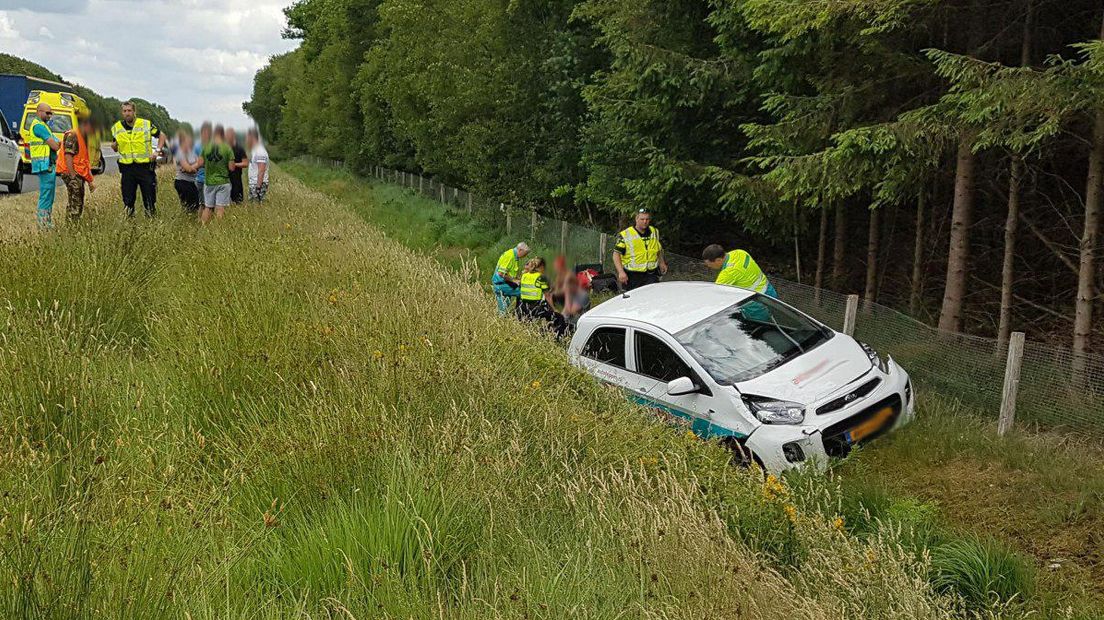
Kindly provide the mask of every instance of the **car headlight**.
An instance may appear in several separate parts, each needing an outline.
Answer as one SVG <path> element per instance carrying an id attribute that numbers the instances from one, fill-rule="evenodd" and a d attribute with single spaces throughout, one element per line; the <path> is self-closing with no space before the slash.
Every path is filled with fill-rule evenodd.
<path id="1" fill-rule="evenodd" d="M 859 342 L 860 345 L 869 358 L 872 364 L 876 366 L 884 373 L 888 374 L 889 368 L 887 359 L 882 357 L 869 345 L 863 342 Z"/>
<path id="2" fill-rule="evenodd" d="M 793 402 L 745 395 L 743 399 L 753 414 L 762 422 L 766 424 L 788 424 L 793 425 L 800 424 L 804 421 L 805 409 L 803 405 Z"/>

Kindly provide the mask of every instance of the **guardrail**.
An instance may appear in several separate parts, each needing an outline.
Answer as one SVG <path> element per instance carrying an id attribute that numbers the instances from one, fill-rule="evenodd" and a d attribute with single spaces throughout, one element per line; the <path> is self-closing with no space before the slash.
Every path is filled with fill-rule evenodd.
<path id="1" fill-rule="evenodd" d="M 1007 346 L 994 339 L 942 331 L 879 303 L 859 302 L 858 295 L 847 295 L 769 276 L 782 300 L 838 330 L 845 331 L 901 363 L 919 386 L 958 401 L 979 414 L 1000 421 L 994 428 L 1002 434 L 1014 425 L 1025 430 L 1069 430 L 1104 437 L 1104 356 L 1092 355 L 1082 359 L 1084 370 L 1076 372 L 1071 348 L 1026 340 L 1018 332 Z M 364 172 L 379 180 L 400 186 L 498 231 L 512 243 L 524 240 L 538 252 L 562 254 L 575 263 L 595 263 L 609 267 L 614 231 L 602 231 L 541 215 L 535 210 L 520 208 L 479 196 L 419 174 L 375 166 Z M 669 269 L 666 279 L 712 280 L 715 276 L 700 260 L 666 252 Z M 341 162 L 314 158 L 315 162 L 342 168 Z"/>

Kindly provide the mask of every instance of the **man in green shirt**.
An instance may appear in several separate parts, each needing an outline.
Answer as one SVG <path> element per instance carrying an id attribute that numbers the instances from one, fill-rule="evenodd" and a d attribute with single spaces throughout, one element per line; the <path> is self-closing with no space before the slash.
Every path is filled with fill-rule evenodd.
<path id="1" fill-rule="evenodd" d="M 204 169 L 205 180 L 203 205 L 199 211 L 199 219 L 201 223 L 207 223 L 213 215 L 217 218 L 223 217 L 225 209 L 230 203 L 231 186 L 230 181 L 230 171 L 233 160 L 233 152 L 231 148 L 225 141 L 225 131 L 222 125 L 217 125 L 214 130 L 212 141 L 204 146 L 199 159 L 199 163 Z"/>

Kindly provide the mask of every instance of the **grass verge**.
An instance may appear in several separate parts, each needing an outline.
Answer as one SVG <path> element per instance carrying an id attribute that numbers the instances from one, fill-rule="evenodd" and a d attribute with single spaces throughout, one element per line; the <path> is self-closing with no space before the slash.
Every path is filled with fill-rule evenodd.
<path id="1" fill-rule="evenodd" d="M 111 192 L 100 193 L 84 223 L 9 240 L 0 247 L 0 296 L 5 301 L 0 344 L 0 616 L 14 618 L 231 617 L 664 618 L 942 618 L 962 607 L 956 595 L 931 587 L 928 563 L 903 546 L 899 531 L 878 525 L 862 537 L 846 533 L 824 492 L 733 469 L 722 449 L 673 432 L 567 365 L 555 343 L 493 315 L 490 301 L 467 273 L 443 269 L 383 235 L 343 206 L 282 174 L 263 208 L 235 207 L 226 219 L 204 229 L 172 211 L 171 183 L 161 182 L 162 218 L 122 222 Z"/>
<path id="2" fill-rule="evenodd" d="M 811 487 L 833 489 L 824 496 L 811 493 L 821 501 L 827 496 L 853 535 L 870 536 L 886 523 L 904 529 L 903 544 L 918 553 L 931 552 L 936 566 L 932 581 L 943 586 L 952 583 L 976 605 L 990 593 L 1012 595 L 1043 616 L 1104 617 L 1104 561 L 1099 531 L 1104 531 L 1104 452 L 1097 443 L 1043 435 L 1014 435 L 998 441 L 990 424 L 958 405 L 940 401 L 936 394 L 924 393 L 920 419 L 903 432 L 877 442 L 833 473 L 832 485 L 819 478 L 809 483 Z M 311 186 L 336 198 L 391 237 L 450 266 L 466 269 L 484 282 L 500 251 L 517 241 L 492 223 L 473 221 L 392 185 L 373 183 L 338 170 L 291 162 L 285 169 Z M 961 561 L 968 554 L 974 563 Z"/>

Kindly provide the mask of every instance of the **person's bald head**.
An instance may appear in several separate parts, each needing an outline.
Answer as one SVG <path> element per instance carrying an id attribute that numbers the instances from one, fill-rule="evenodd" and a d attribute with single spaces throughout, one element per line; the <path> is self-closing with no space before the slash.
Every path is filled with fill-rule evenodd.
<path id="1" fill-rule="evenodd" d="M 37 115 L 40 120 L 45 121 L 49 119 L 52 115 L 52 109 L 50 105 L 44 102 L 38 104 L 37 109 Z"/>

